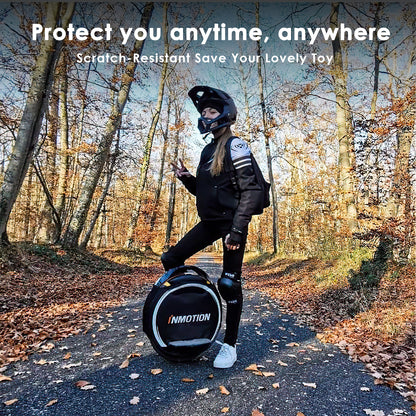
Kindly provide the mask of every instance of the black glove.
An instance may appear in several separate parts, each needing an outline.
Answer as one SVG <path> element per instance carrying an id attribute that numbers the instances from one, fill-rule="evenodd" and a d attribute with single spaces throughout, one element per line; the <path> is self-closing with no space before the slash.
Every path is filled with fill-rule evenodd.
<path id="1" fill-rule="evenodd" d="M 240 230 L 234 227 L 232 227 L 230 232 L 230 236 L 227 242 L 228 244 L 233 245 L 241 245 L 241 244 L 243 240 L 243 232 Z"/>

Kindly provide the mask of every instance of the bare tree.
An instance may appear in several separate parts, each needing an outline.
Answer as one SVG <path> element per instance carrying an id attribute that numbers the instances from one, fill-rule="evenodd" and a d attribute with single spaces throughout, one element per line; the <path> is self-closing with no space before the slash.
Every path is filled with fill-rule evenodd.
<path id="1" fill-rule="evenodd" d="M 40 163 L 36 162 L 36 154 L 33 162 L 38 176 L 42 174 L 42 180 L 45 180 L 45 185 L 47 189 L 43 197 L 43 206 L 40 213 L 39 224 L 39 228 L 36 234 L 36 241 L 48 243 L 52 242 L 54 238 L 55 230 L 53 219 L 53 209 L 50 202 L 49 197 L 51 197 L 50 189 L 54 189 L 55 179 L 57 144 L 58 127 L 59 99 L 57 90 L 58 88 L 56 78 L 55 80 L 50 99 L 48 112 L 46 116 L 47 124 L 47 132 L 43 146 L 42 145 L 45 155 L 45 159 L 44 176 L 40 170 Z"/>
<path id="2" fill-rule="evenodd" d="M 74 248 L 78 246 L 78 241 L 85 224 L 89 208 L 91 204 L 92 198 L 106 161 L 115 135 L 120 126 L 124 108 L 127 101 L 137 65 L 137 60 L 131 59 L 127 65 L 123 75 L 120 88 L 118 92 L 117 100 L 113 103 L 111 113 L 105 127 L 105 132 L 98 145 L 98 149 L 85 175 L 85 179 L 83 184 L 75 211 L 67 228 L 63 240 L 63 246 Z M 154 6 L 150 1 L 144 7 L 141 18 L 140 27 L 148 29 Z M 141 54 L 144 44 L 144 40 L 137 40 L 134 45 L 130 55 L 132 59 L 134 54 Z"/>
<path id="3" fill-rule="evenodd" d="M 163 62 L 160 78 L 157 102 L 153 114 L 151 125 L 148 132 L 140 174 L 136 192 L 136 203 L 131 218 L 128 231 L 128 238 L 125 245 L 128 248 L 132 246 L 134 239 L 134 234 L 140 212 L 144 192 L 147 180 L 147 176 L 150 160 L 153 141 L 160 115 L 163 102 L 164 92 L 168 67 L 168 59 Z M 164 53 L 169 54 L 168 29 L 167 14 L 169 3 L 164 3 L 164 21 L 163 25 L 164 29 Z"/>
<path id="4" fill-rule="evenodd" d="M 171 107 L 171 99 L 169 95 L 168 100 L 167 107 L 166 124 L 165 128 L 163 132 L 163 145 L 160 166 L 157 185 L 155 192 L 154 203 L 155 208 L 153 211 L 152 216 L 150 222 L 150 229 L 153 229 L 155 224 L 158 212 L 158 207 L 160 199 L 162 189 L 166 158 L 169 140 L 169 126 Z"/>
<path id="5" fill-rule="evenodd" d="M 354 177 L 354 153 L 353 142 L 354 138 L 352 122 L 352 115 L 350 106 L 348 101 L 347 86 L 347 72 L 344 67 L 342 49 L 339 37 L 338 35 L 332 42 L 334 58 L 333 71 L 333 85 L 336 98 L 336 112 L 337 134 L 339 145 L 339 186 L 341 213 L 347 220 L 349 231 L 354 232 L 357 228 L 357 219 L 356 198 L 354 186 L 355 182 Z M 331 8 L 330 21 L 331 28 L 334 29 L 338 27 L 339 3 L 333 3 Z"/>
<path id="6" fill-rule="evenodd" d="M 258 59 L 257 62 L 259 89 L 260 101 L 262 116 L 263 128 L 267 162 L 269 177 L 269 181 L 271 185 L 273 215 L 273 252 L 277 253 L 279 245 L 278 216 L 277 194 L 276 192 L 273 173 L 272 159 L 270 145 L 270 140 L 269 135 L 270 135 L 266 110 L 266 106 L 264 94 L 264 85 L 261 59 Z M 259 28 L 260 13 L 259 9 L 260 7 L 258 2 L 256 2 L 256 24 Z M 257 41 L 257 56 L 261 57 L 261 48 L 260 41 Z"/>
<path id="7" fill-rule="evenodd" d="M 16 139 L 0 192 L 0 234 L 2 243 L 9 243 L 6 230 L 9 217 L 32 159 L 34 150 L 37 143 L 53 80 L 55 67 L 60 55 L 62 43 L 51 37 L 47 40 L 42 40 L 38 57 L 33 71 L 31 84 Z M 59 26 L 66 27 L 71 19 L 74 9 L 74 3 L 47 3 L 47 8 L 45 26 L 53 28 Z"/>
<path id="8" fill-rule="evenodd" d="M 112 155 L 111 154 L 109 160 L 108 165 L 108 169 L 107 173 L 104 187 L 100 197 L 94 214 L 91 220 L 87 231 L 80 245 L 80 247 L 85 249 L 92 234 L 95 225 L 98 218 L 102 212 L 105 201 L 109 191 L 112 180 L 113 174 L 115 169 L 117 158 L 119 155 L 120 130 L 118 130 L 117 139 L 115 145 L 115 149 Z"/>
<path id="9" fill-rule="evenodd" d="M 60 66 L 59 70 L 60 86 L 59 98 L 60 106 L 60 158 L 57 194 L 56 201 L 56 209 L 59 215 L 62 219 L 62 213 L 65 206 L 68 182 L 68 178 L 69 164 L 70 160 L 68 151 L 69 149 L 69 130 L 67 98 L 68 94 L 68 75 L 67 71 L 68 67 L 66 54 L 64 53 L 61 58 Z"/>
<path id="10" fill-rule="evenodd" d="M 170 184 L 169 189 L 169 201 L 167 223 L 166 227 L 165 240 L 165 249 L 169 248 L 170 244 L 171 237 L 173 224 L 175 205 L 176 195 L 176 179 L 177 178 L 173 177 Z M 175 162 L 178 158 L 180 141 L 180 135 L 181 115 L 183 110 L 183 106 L 179 104 L 179 97 L 176 97 L 174 102 L 175 118 L 175 132 L 173 148 L 173 153 L 172 157 Z"/>

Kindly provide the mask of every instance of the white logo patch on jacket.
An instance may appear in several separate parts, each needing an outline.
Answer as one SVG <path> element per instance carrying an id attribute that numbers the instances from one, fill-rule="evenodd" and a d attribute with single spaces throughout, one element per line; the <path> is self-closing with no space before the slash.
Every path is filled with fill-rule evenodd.
<path id="1" fill-rule="evenodd" d="M 239 138 L 234 138 L 231 143 L 230 147 L 231 153 L 231 158 L 233 162 L 235 169 L 240 169 L 251 165 L 251 152 L 246 142 Z"/>

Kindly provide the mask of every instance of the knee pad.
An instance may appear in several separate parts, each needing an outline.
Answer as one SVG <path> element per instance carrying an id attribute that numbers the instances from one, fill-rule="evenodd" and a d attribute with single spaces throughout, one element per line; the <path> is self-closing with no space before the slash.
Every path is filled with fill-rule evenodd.
<path id="1" fill-rule="evenodd" d="M 236 303 L 242 294 L 241 282 L 240 278 L 241 274 L 239 273 L 235 273 L 223 272 L 221 277 L 218 282 L 218 289 L 223 299 L 227 302 Z"/>
<path id="2" fill-rule="evenodd" d="M 183 262 L 181 261 L 177 261 L 179 260 L 168 251 L 164 253 L 163 253 L 161 257 L 161 261 L 166 272 L 167 271 L 177 266 L 183 265 Z"/>

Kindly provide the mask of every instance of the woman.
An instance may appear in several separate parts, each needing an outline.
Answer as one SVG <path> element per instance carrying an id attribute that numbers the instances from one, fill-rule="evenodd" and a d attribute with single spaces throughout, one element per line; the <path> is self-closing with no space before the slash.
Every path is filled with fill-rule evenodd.
<path id="1" fill-rule="evenodd" d="M 227 304 L 225 340 L 213 364 L 217 368 L 231 368 L 237 359 L 236 344 L 243 301 L 241 283 L 241 270 L 249 223 L 258 199 L 262 197 L 262 191 L 257 183 L 252 166 L 250 150 L 245 142 L 232 134 L 230 126 L 235 123 L 237 112 L 235 104 L 228 94 L 220 90 L 205 86 L 196 86 L 188 93 L 201 116 L 198 121 L 198 127 L 201 133 L 213 133 L 213 140 L 203 149 L 196 176 L 191 175 L 180 159 L 180 166 L 172 163 L 174 173 L 191 193 L 196 196 L 196 205 L 201 221 L 192 229 L 173 247 L 163 254 L 161 259 L 165 270 L 184 264 L 185 260 L 222 237 L 224 250 L 222 275 L 218 282 L 218 289 Z"/>

